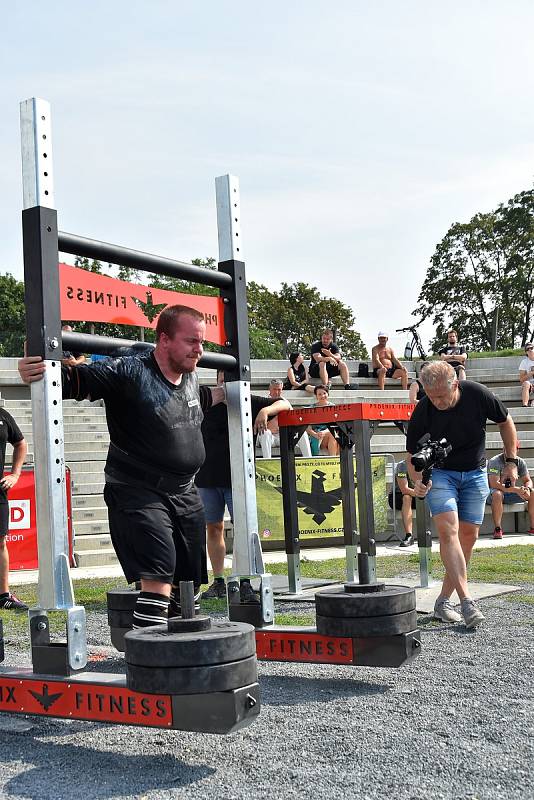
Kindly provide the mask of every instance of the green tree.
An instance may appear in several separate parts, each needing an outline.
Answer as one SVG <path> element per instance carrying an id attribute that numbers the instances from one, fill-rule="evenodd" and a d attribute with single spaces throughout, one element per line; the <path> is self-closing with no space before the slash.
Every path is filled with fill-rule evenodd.
<path id="1" fill-rule="evenodd" d="M 355 319 L 352 310 L 338 299 L 323 297 L 316 288 L 302 282 L 292 284 L 282 283 L 280 291 L 274 292 L 260 284 L 251 281 L 248 287 L 249 324 L 251 329 L 261 329 L 269 331 L 279 345 L 279 358 L 286 357 L 288 353 L 300 351 L 309 354 L 312 343 L 318 339 L 323 328 L 329 327 L 335 330 L 337 344 L 346 358 L 368 358 L 368 354 L 358 332 L 354 329 Z"/>
<path id="2" fill-rule="evenodd" d="M 534 270 L 534 189 L 518 194 L 491 213 L 477 214 L 467 223 L 454 223 L 437 247 L 432 257 L 418 300 L 418 307 L 412 314 L 425 318 L 431 317 L 436 327 L 436 334 L 431 346 L 435 351 L 444 341 L 446 328 L 452 327 L 458 330 L 460 341 L 478 351 L 492 348 L 494 319 L 498 320 L 497 348 L 501 349 L 512 348 L 533 338 Z"/>
<path id="3" fill-rule="evenodd" d="M 0 357 L 18 357 L 22 356 L 25 337 L 25 317 L 24 284 L 8 273 L 0 276 Z"/>

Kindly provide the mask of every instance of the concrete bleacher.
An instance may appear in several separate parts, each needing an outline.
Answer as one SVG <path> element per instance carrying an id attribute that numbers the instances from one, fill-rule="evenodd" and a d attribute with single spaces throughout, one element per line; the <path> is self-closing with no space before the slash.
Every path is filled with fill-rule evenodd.
<path id="1" fill-rule="evenodd" d="M 98 566 L 117 562 L 110 540 L 106 509 L 102 495 L 104 483 L 103 471 L 109 439 L 104 407 L 99 403 L 64 401 L 65 459 L 70 468 L 73 481 L 73 519 L 75 534 L 75 549 L 80 566 Z M 534 408 L 521 408 L 518 375 L 519 356 L 500 359 L 475 359 L 467 363 L 468 379 L 484 383 L 508 406 L 518 429 L 522 445 L 521 454 L 534 475 Z M 29 443 L 29 462 L 32 458 L 33 438 L 31 425 L 30 389 L 22 383 L 17 371 L 17 359 L 0 359 L 0 394 L 5 407 L 16 419 Z M 358 362 L 348 361 L 352 382 L 359 386 L 347 392 L 334 378 L 331 394 L 331 402 L 408 402 L 408 392 L 401 389 L 398 380 L 387 379 L 385 392 L 378 390 L 375 378 L 357 379 Z M 391 423 L 379 425 L 371 440 L 372 454 L 392 454 L 396 462 L 405 456 L 405 439 L 397 427 Z M 251 384 L 252 392 L 267 395 L 269 380 L 274 377 L 285 379 L 288 365 L 287 360 L 251 361 Z M 526 517 L 520 505 L 506 507 L 504 529 L 510 531 L 528 529 Z M 501 441 L 496 425 L 488 423 L 487 448 L 488 456 L 496 455 L 501 450 Z M 313 405 L 313 397 L 301 391 L 285 391 L 284 396 L 296 407 Z M 215 375 L 213 370 L 199 369 L 199 378 L 202 383 L 213 384 Z M 482 532 L 492 531 L 489 506 Z M 413 362 L 404 362 L 412 380 L 415 376 Z M 391 483 L 391 466 L 387 461 L 387 476 Z"/>

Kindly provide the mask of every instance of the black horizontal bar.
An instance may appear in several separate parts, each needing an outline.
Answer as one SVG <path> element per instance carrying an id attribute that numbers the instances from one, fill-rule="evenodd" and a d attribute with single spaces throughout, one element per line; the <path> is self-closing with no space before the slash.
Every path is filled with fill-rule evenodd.
<path id="1" fill-rule="evenodd" d="M 229 274 L 192 265 L 179 261 L 75 235 L 63 232 L 58 232 L 58 251 L 83 257 L 106 261 L 110 263 L 160 275 L 164 275 L 219 288 L 230 288 L 233 284 L 233 280 Z"/>
<path id="2" fill-rule="evenodd" d="M 108 355 L 116 353 L 118 355 L 137 354 L 154 348 L 154 344 L 146 342 L 66 331 L 62 331 L 62 340 L 63 348 L 70 351 Z M 230 371 L 236 368 L 237 362 L 234 356 L 223 353 L 216 353 L 205 351 L 198 364 L 202 367 Z"/>

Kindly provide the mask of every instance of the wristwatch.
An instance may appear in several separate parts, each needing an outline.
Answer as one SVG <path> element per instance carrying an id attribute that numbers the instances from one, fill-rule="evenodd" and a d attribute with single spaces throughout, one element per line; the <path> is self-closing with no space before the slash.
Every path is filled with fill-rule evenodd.
<path id="1" fill-rule="evenodd" d="M 514 466 L 519 466 L 519 462 L 518 458 L 508 457 L 506 457 L 505 460 L 506 463 L 512 463 L 516 465 Z"/>

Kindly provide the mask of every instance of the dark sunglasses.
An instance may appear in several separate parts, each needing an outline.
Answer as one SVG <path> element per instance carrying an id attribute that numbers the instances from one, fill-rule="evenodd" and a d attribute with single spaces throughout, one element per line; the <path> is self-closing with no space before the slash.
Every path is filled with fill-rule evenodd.
<path id="1" fill-rule="evenodd" d="M 534 347 L 527 347 L 525 350 L 525 352 L 528 352 L 534 349 Z"/>

